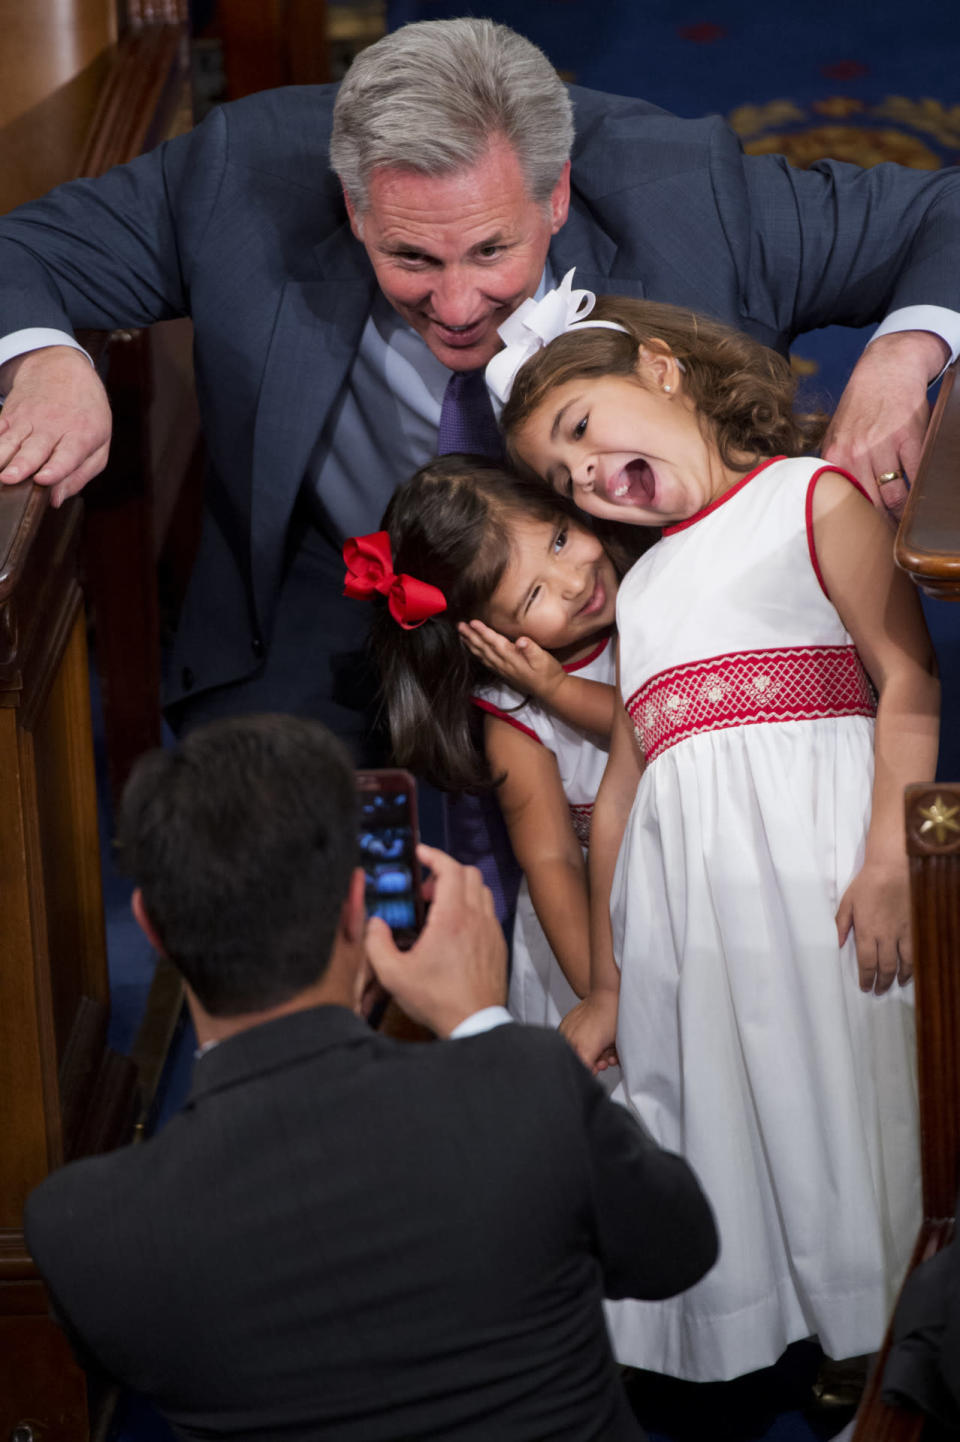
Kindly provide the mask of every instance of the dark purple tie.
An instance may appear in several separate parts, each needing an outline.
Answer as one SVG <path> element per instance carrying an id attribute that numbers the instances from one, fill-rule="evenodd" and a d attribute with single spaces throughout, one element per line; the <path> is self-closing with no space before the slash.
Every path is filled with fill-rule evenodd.
<path id="1" fill-rule="evenodd" d="M 504 452 L 502 438 L 494 416 L 483 369 L 463 372 L 453 372 L 447 385 L 442 405 L 437 442 L 437 455 L 443 455 L 456 452 L 502 459 Z"/>

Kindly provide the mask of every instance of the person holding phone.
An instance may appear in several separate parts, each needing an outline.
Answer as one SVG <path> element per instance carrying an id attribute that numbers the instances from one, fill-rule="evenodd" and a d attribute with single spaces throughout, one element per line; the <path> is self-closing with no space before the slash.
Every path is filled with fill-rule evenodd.
<path id="1" fill-rule="evenodd" d="M 555 1032 L 505 1023 L 505 942 L 480 873 L 429 847 L 418 848 L 432 875 L 433 900 L 425 927 L 411 950 L 400 951 L 383 919 L 365 920 L 363 868 L 357 865 L 357 787 L 346 750 L 321 724 L 285 715 L 215 722 L 140 761 L 123 797 L 121 851 L 136 882 L 133 911 L 149 936 L 182 973 L 200 1045 L 192 1092 L 183 1110 L 149 1141 L 55 1171 L 27 1200 L 25 1233 L 57 1311 L 84 1361 L 150 1398 L 183 1438 L 279 1437 L 295 1442 L 391 1442 L 420 1436 L 459 1442 L 637 1442 L 642 1436 L 620 1384 L 603 1321 L 602 1296 L 663 1297 L 692 1284 L 713 1265 L 717 1244 L 711 1210 L 692 1172 L 613 1102 Z M 444 1041 L 407 1046 L 371 1031 L 357 1012 L 371 972 Z"/>

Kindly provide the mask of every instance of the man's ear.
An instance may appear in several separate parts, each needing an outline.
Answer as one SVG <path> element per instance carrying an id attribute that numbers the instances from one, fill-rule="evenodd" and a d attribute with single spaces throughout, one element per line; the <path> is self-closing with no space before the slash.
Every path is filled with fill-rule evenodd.
<path id="1" fill-rule="evenodd" d="M 164 948 L 146 910 L 141 890 L 138 886 L 133 892 L 131 898 L 131 908 L 134 918 L 155 951 L 161 955 L 166 955 Z"/>
<path id="2" fill-rule="evenodd" d="M 373 978 L 373 972 L 366 954 L 365 940 L 366 922 L 366 910 L 365 901 L 366 879 L 364 869 L 359 867 L 353 871 L 342 909 L 340 932 L 342 940 L 353 959 L 352 1005 L 357 1014 L 362 1016 L 364 997 L 368 987 Z"/>
<path id="3" fill-rule="evenodd" d="M 366 879 L 363 867 L 356 867 L 352 873 L 347 894 L 342 907 L 340 929 L 344 940 L 353 945 L 363 945 L 366 927 L 366 910 L 365 901 Z"/>
<path id="4" fill-rule="evenodd" d="M 658 338 L 650 338 L 647 342 L 641 343 L 638 350 L 636 370 L 641 380 L 653 390 L 663 390 L 666 394 L 679 392 L 682 373 L 678 362 L 667 344 Z"/>
<path id="5" fill-rule="evenodd" d="M 551 233 L 556 234 L 566 222 L 569 210 L 570 194 L 570 177 L 571 163 L 569 158 L 565 163 L 558 180 L 551 194 L 550 202 L 551 220 Z"/>
<path id="6" fill-rule="evenodd" d="M 352 232 L 356 239 L 362 243 L 363 239 L 363 229 L 362 220 L 358 214 L 354 205 L 346 189 L 343 189 L 343 196 Z"/>

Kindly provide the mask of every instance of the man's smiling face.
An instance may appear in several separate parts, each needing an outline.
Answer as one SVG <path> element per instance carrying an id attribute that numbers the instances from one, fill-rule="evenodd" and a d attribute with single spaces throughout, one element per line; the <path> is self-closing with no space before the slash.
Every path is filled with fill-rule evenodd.
<path id="1" fill-rule="evenodd" d="M 495 136 L 481 160 L 472 167 L 443 176 L 432 176 L 396 167 L 379 168 L 370 179 L 367 210 L 359 216 L 346 196 L 353 233 L 365 246 L 383 293 L 401 316 L 421 336 L 437 359 L 452 370 L 472 370 L 484 366 L 502 346 L 496 330 L 524 299 L 534 294 L 541 278 L 551 237 L 565 222 L 569 203 L 569 163 L 565 166 L 546 206 L 537 204 L 530 197 L 516 152 L 504 138 Z"/>

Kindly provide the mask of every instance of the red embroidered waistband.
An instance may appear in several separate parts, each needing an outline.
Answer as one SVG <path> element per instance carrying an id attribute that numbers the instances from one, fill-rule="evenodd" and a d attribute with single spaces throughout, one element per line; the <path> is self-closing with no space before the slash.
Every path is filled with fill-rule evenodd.
<path id="1" fill-rule="evenodd" d="M 873 716 L 876 710 L 874 690 L 854 646 L 848 645 L 797 647 L 740 652 L 679 666 L 653 676 L 628 699 L 626 706 L 648 763 L 663 751 L 695 733 L 744 725 L 856 715 Z"/>

